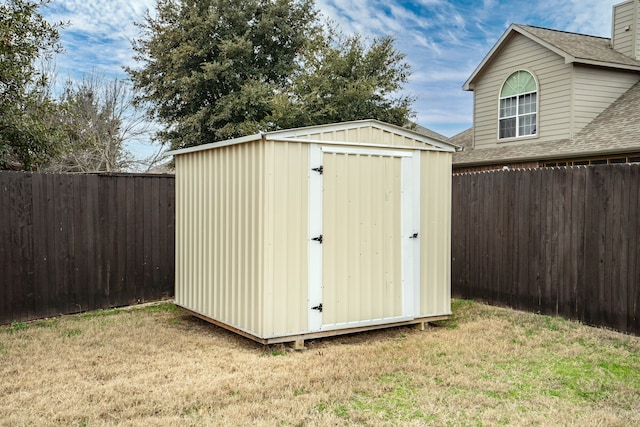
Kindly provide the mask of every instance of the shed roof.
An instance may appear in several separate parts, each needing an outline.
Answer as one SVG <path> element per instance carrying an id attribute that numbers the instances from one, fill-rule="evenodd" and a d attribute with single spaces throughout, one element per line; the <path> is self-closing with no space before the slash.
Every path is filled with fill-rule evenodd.
<path id="1" fill-rule="evenodd" d="M 406 137 L 424 143 L 424 149 L 437 151 L 454 152 L 461 148 L 450 142 L 443 136 L 431 130 L 429 134 L 372 119 L 362 120 L 320 125 L 262 133 L 181 149 L 170 151 L 166 154 L 173 155 L 178 155 L 213 149 L 232 145 L 261 140 L 266 141 L 283 141 L 294 140 L 298 142 L 315 143 L 324 143 L 380 146 L 380 144 L 369 143 L 357 140 L 349 141 L 332 141 L 316 139 L 307 136 L 322 133 L 370 128 L 378 131 L 387 132 Z"/>
<path id="2" fill-rule="evenodd" d="M 511 24 L 505 32 L 488 53 L 463 85 L 463 90 L 473 90 L 473 82 L 492 59 L 515 34 L 520 34 L 536 42 L 564 58 L 565 63 L 579 63 L 614 68 L 640 71 L 640 61 L 631 58 L 611 48 L 611 39 L 607 38 L 568 32 L 520 24 Z"/>
<path id="3" fill-rule="evenodd" d="M 579 157 L 640 152 L 640 85 L 639 81 L 603 111 L 574 137 L 570 139 L 563 139 L 539 143 L 534 140 L 525 141 L 515 144 L 504 144 L 494 148 L 471 149 L 473 134 L 472 130 L 467 130 L 451 138 L 451 142 L 465 147 L 465 151 L 454 154 L 453 165 L 469 165 L 520 162 L 531 160 L 538 160 Z"/>

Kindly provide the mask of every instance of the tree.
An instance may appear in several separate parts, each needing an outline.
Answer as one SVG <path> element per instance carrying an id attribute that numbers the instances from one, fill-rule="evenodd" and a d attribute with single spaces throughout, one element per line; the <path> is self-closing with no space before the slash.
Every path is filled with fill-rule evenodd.
<path id="1" fill-rule="evenodd" d="M 395 50 L 393 38 L 387 36 L 375 40 L 367 47 L 359 35 L 347 37 L 330 33 L 324 39 L 320 49 L 305 57 L 304 68 L 294 81 L 293 88 L 293 102 L 299 106 L 288 112 L 293 122 L 287 124 L 287 118 L 283 114 L 281 124 L 289 127 L 304 126 L 371 118 L 402 126 L 406 125 L 412 114 L 411 105 L 413 98 L 407 95 L 396 95 L 407 81 L 409 74 L 409 65 L 404 62 L 405 55 Z"/>
<path id="2" fill-rule="evenodd" d="M 127 68 L 136 88 L 140 91 L 139 102 L 148 102 L 151 106 L 150 113 L 166 126 L 159 134 L 160 138 L 171 142 L 172 148 L 191 146 L 256 132 L 270 113 L 270 97 L 285 85 L 296 68 L 299 53 L 316 32 L 316 13 L 311 0 L 157 0 L 155 17 L 148 14 L 142 24 L 143 38 L 134 42 L 135 57 L 143 66 L 139 69 Z"/>
<path id="3" fill-rule="evenodd" d="M 0 0 L 0 169 L 36 169 L 57 152 L 60 146 L 59 129 L 55 127 L 55 121 L 49 120 L 55 108 L 48 95 L 48 84 L 46 75 L 37 69 L 35 62 L 44 56 L 61 50 L 58 31 L 62 23 L 53 25 L 46 22 L 38 10 L 50 0 Z"/>
<path id="4" fill-rule="evenodd" d="M 410 97 L 392 97 L 406 81 L 409 66 L 403 62 L 404 56 L 396 51 L 391 38 L 376 39 L 368 48 L 359 37 L 342 38 L 325 29 L 314 6 L 313 0 L 157 0 L 155 15 L 148 14 L 141 25 L 142 38 L 132 43 L 140 69 L 127 68 L 138 94 L 138 102 L 147 102 L 151 107 L 148 113 L 165 126 L 159 137 L 176 149 L 269 130 L 355 119 L 375 118 L 403 125 L 410 115 Z"/>
<path id="5" fill-rule="evenodd" d="M 59 99 L 57 117 L 64 134 L 64 138 L 61 153 L 50 161 L 47 170 L 58 172 L 111 172 L 131 169 L 136 162 L 126 148 L 125 143 L 149 135 L 149 122 L 145 120 L 145 116 L 133 107 L 133 95 L 127 82 L 119 79 L 109 80 L 95 73 L 85 77 L 79 82 L 67 81 Z"/>

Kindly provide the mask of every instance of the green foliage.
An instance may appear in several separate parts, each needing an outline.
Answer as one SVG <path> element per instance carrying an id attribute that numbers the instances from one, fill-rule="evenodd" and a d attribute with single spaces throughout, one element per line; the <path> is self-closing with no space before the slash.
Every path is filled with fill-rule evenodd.
<path id="1" fill-rule="evenodd" d="M 312 0 L 157 0 L 155 14 L 148 14 L 140 26 L 143 36 L 132 44 L 141 68 L 127 70 L 138 92 L 138 102 L 150 104 L 149 113 L 165 126 L 158 136 L 174 149 L 202 144 L 264 131 L 340 121 L 374 118 L 404 126 L 410 114 L 411 97 L 394 95 L 407 80 L 409 69 L 402 54 L 395 49 L 392 38 L 377 39 L 368 45 L 358 36 L 346 38 L 324 28 Z"/>
<path id="2" fill-rule="evenodd" d="M 76 319 L 85 318 L 93 318 L 111 316 L 116 315 L 122 312 L 123 312 L 123 310 L 118 308 L 112 308 L 110 309 L 100 309 L 84 313 L 79 317 Z"/>
<path id="3" fill-rule="evenodd" d="M 137 54 L 135 58 L 143 64 L 141 70 L 127 69 L 140 93 L 139 101 L 152 104 L 150 113 L 167 126 L 159 136 L 171 143 L 172 148 L 186 147 L 256 132 L 269 112 L 268 102 L 263 98 L 285 83 L 294 70 L 298 53 L 313 34 L 316 14 L 310 0 L 182 0 L 158 0 L 154 16 L 148 14 L 144 23 L 139 24 L 143 32 L 143 38 L 134 42 L 133 47 Z"/>
<path id="4" fill-rule="evenodd" d="M 65 332 L 65 336 L 69 338 L 80 335 L 82 332 L 82 330 L 77 328 L 75 328 L 73 329 L 68 330 Z"/>
<path id="5" fill-rule="evenodd" d="M 14 332 L 24 331 L 24 330 L 28 329 L 28 327 L 27 323 L 18 321 L 15 321 L 10 324 L 9 331 L 13 333 Z"/>
<path id="6" fill-rule="evenodd" d="M 36 61 L 43 58 L 47 55 L 61 50 L 58 31 L 62 23 L 53 25 L 44 20 L 39 11 L 40 7 L 47 4 L 50 0 L 2 0 L 0 4 L 0 169 L 36 169 L 58 151 L 60 142 L 59 135 L 60 131 L 51 117 L 56 108 L 48 96 L 48 83 L 46 75 L 36 67 Z"/>
<path id="7" fill-rule="evenodd" d="M 151 304 L 143 307 L 138 310 L 151 313 L 160 313 L 169 312 L 176 313 L 180 312 L 180 308 L 174 304 L 169 302 L 160 302 L 162 303 Z"/>
<path id="8" fill-rule="evenodd" d="M 373 118 L 401 126 L 405 125 L 411 114 L 410 106 L 413 101 L 411 97 L 403 95 L 394 97 L 394 93 L 401 90 L 409 75 L 409 65 L 404 62 L 405 55 L 395 50 L 393 37 L 376 38 L 368 47 L 359 35 L 345 37 L 329 33 L 316 53 L 305 58 L 305 70 L 295 81 L 294 90 L 302 117 L 296 117 L 296 123 L 292 123 L 291 127 Z"/>

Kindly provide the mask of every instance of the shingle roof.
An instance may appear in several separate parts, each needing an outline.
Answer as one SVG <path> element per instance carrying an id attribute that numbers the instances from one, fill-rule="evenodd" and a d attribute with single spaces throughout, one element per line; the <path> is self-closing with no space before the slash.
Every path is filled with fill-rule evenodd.
<path id="1" fill-rule="evenodd" d="M 418 124 L 413 124 L 413 127 L 407 126 L 410 129 L 416 132 L 434 139 L 444 142 L 451 142 L 449 138 L 430 129 L 425 127 Z"/>
<path id="2" fill-rule="evenodd" d="M 574 62 L 616 68 L 640 71 L 640 62 L 615 50 L 611 46 L 611 39 L 538 27 L 519 24 L 511 24 L 505 32 L 488 53 L 463 85 L 463 90 L 473 90 L 473 82 L 495 55 L 501 50 L 502 46 L 516 34 L 523 35 L 553 51 L 564 58 L 566 62 Z"/>
<path id="3" fill-rule="evenodd" d="M 502 145 L 494 148 L 469 149 L 470 145 L 465 144 L 460 138 L 453 140 L 459 136 L 464 136 L 470 129 L 450 139 L 451 143 L 465 146 L 465 151 L 453 154 L 453 165 L 465 165 L 521 162 L 532 160 L 556 159 L 622 153 L 640 152 L 640 83 L 639 81 L 601 113 L 572 139 L 564 139 L 539 143 L 535 140 Z M 468 134 L 466 142 L 470 143 L 472 135 Z"/>
<path id="4" fill-rule="evenodd" d="M 473 145 L 473 127 L 465 130 L 449 138 L 449 142 L 462 147 L 466 150 L 472 149 Z"/>
<path id="5" fill-rule="evenodd" d="M 613 64 L 636 66 L 640 67 L 640 62 L 617 51 L 611 47 L 611 38 L 606 38 L 555 30 L 532 26 L 518 24 L 514 24 L 513 26 L 549 44 L 574 58 L 579 62 L 582 60 L 599 62 Z"/>

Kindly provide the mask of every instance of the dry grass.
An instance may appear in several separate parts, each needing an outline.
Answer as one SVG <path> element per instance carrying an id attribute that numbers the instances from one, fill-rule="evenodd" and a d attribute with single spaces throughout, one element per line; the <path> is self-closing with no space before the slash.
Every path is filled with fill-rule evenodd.
<path id="1" fill-rule="evenodd" d="M 563 320 L 464 301 L 454 301 L 455 318 L 423 332 L 403 328 L 310 341 L 304 352 L 288 352 L 282 347 L 265 347 L 186 315 L 168 303 L 131 310 L 114 310 L 28 323 L 18 323 L 0 328 L 0 424 L 9 426 L 38 425 L 99 426 L 103 425 L 160 426 L 191 425 L 464 425 L 578 425 L 640 425 L 640 339 Z"/>

